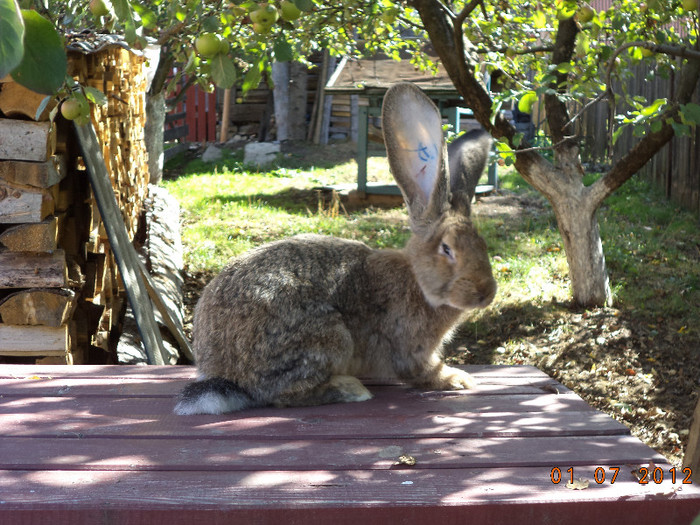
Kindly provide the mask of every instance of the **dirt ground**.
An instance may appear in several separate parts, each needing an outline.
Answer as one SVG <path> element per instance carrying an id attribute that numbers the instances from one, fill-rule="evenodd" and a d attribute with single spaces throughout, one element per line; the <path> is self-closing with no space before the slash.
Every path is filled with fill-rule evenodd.
<path id="1" fill-rule="evenodd" d="M 680 466 L 687 440 L 694 408 L 697 402 L 700 377 L 700 362 L 697 358 L 698 336 L 686 334 L 682 337 L 662 320 L 652 320 L 642 317 L 633 309 L 602 308 L 581 310 L 567 304 L 525 305 L 496 310 L 480 322 L 478 333 L 467 323 L 460 328 L 445 351 L 447 361 L 456 364 L 520 364 L 536 366 L 574 391 L 593 406 L 609 414 L 629 427 L 634 435 L 667 457 L 671 463 Z M 532 203 L 521 196 L 511 194 L 484 197 L 479 206 L 479 214 L 521 217 L 531 212 Z M 203 287 L 212 275 L 188 275 L 185 293 L 187 331 L 191 326 L 192 310 Z"/>

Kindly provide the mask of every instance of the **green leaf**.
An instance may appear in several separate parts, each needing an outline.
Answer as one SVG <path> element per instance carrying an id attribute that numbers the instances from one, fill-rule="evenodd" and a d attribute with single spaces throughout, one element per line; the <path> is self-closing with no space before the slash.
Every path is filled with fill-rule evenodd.
<path id="1" fill-rule="evenodd" d="M 310 11 L 314 8 L 314 4 L 313 0 L 293 0 L 293 2 L 296 6 L 298 8 L 303 11 Z"/>
<path id="2" fill-rule="evenodd" d="M 230 57 L 221 53 L 211 59 L 210 64 L 210 68 L 211 76 L 217 86 L 224 89 L 232 87 L 235 82 L 237 77 L 236 73 L 236 69 Z"/>
<path id="3" fill-rule="evenodd" d="M 35 115 L 34 120 L 39 121 L 43 112 L 44 112 L 48 105 L 53 99 L 53 97 L 51 96 L 47 96 L 42 99 L 42 100 L 37 109 Z"/>
<path id="4" fill-rule="evenodd" d="M 293 50 L 291 45 L 283 36 L 279 36 L 274 42 L 273 49 L 275 60 L 278 62 L 290 62 L 293 58 Z"/>
<path id="5" fill-rule="evenodd" d="M 106 96 L 103 92 L 96 88 L 87 86 L 83 88 L 87 99 L 93 103 L 99 105 L 106 105 L 108 101 Z"/>
<path id="6" fill-rule="evenodd" d="M 663 98 L 662 99 L 658 99 L 653 102 L 650 106 L 645 107 L 640 110 L 641 116 L 648 117 L 655 114 L 667 103 L 667 99 Z"/>
<path id="7" fill-rule="evenodd" d="M 684 122 L 691 125 L 700 125 L 700 104 L 690 103 L 681 106 L 681 114 Z"/>
<path id="8" fill-rule="evenodd" d="M 14 0 L 0 0 L 0 79 L 4 77 L 18 66 L 21 62 L 24 52 L 23 40 L 25 31 L 22 17 L 18 6 Z"/>
<path id="9" fill-rule="evenodd" d="M 616 129 L 613 134 L 612 141 L 613 145 L 615 145 L 620 136 L 624 130 L 626 128 L 622 127 L 620 127 Z"/>
<path id="10" fill-rule="evenodd" d="M 35 11 L 23 9 L 22 13 L 25 29 L 25 46 L 24 55 L 20 64 L 12 73 L 12 78 L 20 84 L 35 92 L 50 95 L 54 94 L 63 84 L 67 71 L 67 59 L 63 41 L 50 21 L 44 18 Z"/>
<path id="11" fill-rule="evenodd" d="M 650 126 L 650 131 L 651 129 L 652 133 L 656 133 L 660 131 L 663 126 L 662 122 L 658 120 L 656 120 L 652 122 Z"/>
<path id="12" fill-rule="evenodd" d="M 535 29 L 544 29 L 547 24 L 547 20 L 546 16 L 543 11 L 539 10 L 534 13 L 532 21 Z"/>
<path id="13" fill-rule="evenodd" d="M 253 64 L 251 68 L 247 72 L 244 78 L 242 88 L 243 92 L 246 93 L 251 90 L 257 88 L 262 78 L 262 73 L 264 69 L 264 63 L 263 59 L 259 59 L 257 63 Z"/>
<path id="14" fill-rule="evenodd" d="M 674 130 L 675 135 L 679 137 L 689 136 L 690 134 L 690 126 L 673 121 L 671 124 Z"/>
<path id="15" fill-rule="evenodd" d="M 140 22 L 140 17 L 135 12 L 129 0 L 112 0 L 112 4 L 117 18 L 123 25 L 127 42 L 133 44 L 140 35 L 138 33 Z"/>

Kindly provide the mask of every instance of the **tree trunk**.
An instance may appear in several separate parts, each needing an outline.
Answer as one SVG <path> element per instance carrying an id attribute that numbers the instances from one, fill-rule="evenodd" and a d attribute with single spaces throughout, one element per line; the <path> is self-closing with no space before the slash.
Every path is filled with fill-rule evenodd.
<path id="1" fill-rule="evenodd" d="M 308 71 L 307 66 L 299 62 L 291 62 L 289 68 L 289 79 L 290 83 L 289 87 L 288 136 L 289 140 L 301 141 L 305 139 L 307 132 L 307 124 L 308 76 Z"/>
<path id="2" fill-rule="evenodd" d="M 307 70 L 305 65 L 297 62 L 291 62 L 279 63 L 275 62 L 272 66 L 272 77 L 274 85 L 274 111 L 277 130 L 277 140 L 281 141 L 290 140 L 304 140 L 306 133 L 307 87 Z"/>
<path id="3" fill-rule="evenodd" d="M 597 218 L 598 204 L 593 202 L 588 191 L 581 184 L 581 191 L 572 191 L 564 192 L 552 203 L 567 258 L 573 301 L 582 306 L 611 305 L 611 295 L 600 233 Z"/>
<path id="4" fill-rule="evenodd" d="M 146 123 L 144 131 L 144 135 L 145 143 L 148 153 L 149 183 L 157 185 L 162 179 L 164 155 L 164 128 L 166 112 L 165 92 L 161 91 L 155 94 L 151 94 L 147 95 L 146 104 Z"/>
<path id="5" fill-rule="evenodd" d="M 289 139 L 289 121 L 288 117 L 290 97 L 289 94 L 289 62 L 273 62 L 271 70 L 271 75 L 274 86 L 273 97 L 274 95 L 274 112 L 276 128 L 276 137 L 278 141 L 284 141 Z"/>

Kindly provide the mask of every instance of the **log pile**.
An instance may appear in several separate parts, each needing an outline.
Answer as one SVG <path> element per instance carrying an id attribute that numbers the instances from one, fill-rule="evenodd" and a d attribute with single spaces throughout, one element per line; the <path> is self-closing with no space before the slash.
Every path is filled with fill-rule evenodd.
<path id="1" fill-rule="evenodd" d="M 21 358 L 48 364 L 111 361 L 110 335 L 117 322 L 125 300 L 124 290 L 71 125 L 59 116 L 51 123 L 46 110 L 35 122 L 36 111 L 44 97 L 27 90 L 7 77 L 0 81 L 0 361 Z M 69 73 L 82 84 L 99 89 L 107 96 L 108 105 L 92 107 L 92 120 L 101 144 L 112 184 L 131 239 L 136 235 L 144 201 L 148 192 L 147 154 L 144 143 L 146 77 L 143 58 L 118 46 L 110 46 L 91 53 L 69 52 Z"/>

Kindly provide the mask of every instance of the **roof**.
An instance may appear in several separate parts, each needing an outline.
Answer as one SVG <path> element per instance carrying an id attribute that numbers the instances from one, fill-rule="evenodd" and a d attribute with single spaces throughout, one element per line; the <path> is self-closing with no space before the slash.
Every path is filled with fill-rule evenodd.
<path id="1" fill-rule="evenodd" d="M 437 72 L 422 70 L 410 63 L 411 55 L 404 51 L 401 55 L 401 60 L 396 60 L 385 55 L 376 55 L 372 57 L 358 59 L 348 58 L 343 59 L 326 85 L 327 91 L 331 93 L 360 94 L 382 94 L 392 85 L 398 82 L 410 82 L 415 84 L 423 90 L 432 94 L 441 94 L 458 98 L 457 92 L 446 71 L 435 54 L 431 49 L 426 49 L 426 53 L 437 65 Z"/>

